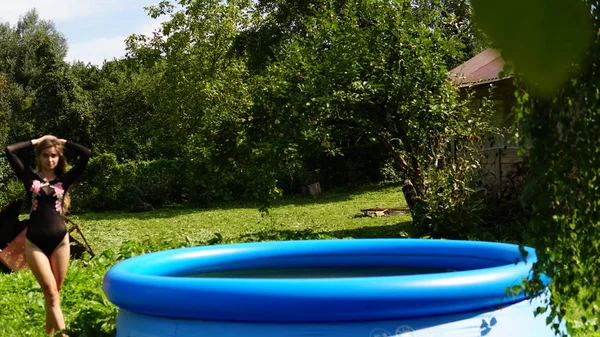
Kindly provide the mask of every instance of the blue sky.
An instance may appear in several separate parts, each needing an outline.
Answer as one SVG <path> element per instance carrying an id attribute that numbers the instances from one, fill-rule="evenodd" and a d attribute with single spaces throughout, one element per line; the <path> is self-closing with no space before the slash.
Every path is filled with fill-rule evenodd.
<path id="1" fill-rule="evenodd" d="M 130 34 L 143 34 L 150 35 L 160 24 L 165 18 L 155 20 L 149 17 L 143 7 L 158 4 L 159 0 L 4 0 L 0 0 L 0 21 L 9 23 L 14 26 L 20 17 L 32 8 L 36 8 L 41 18 L 53 21 L 59 31 L 63 33 L 68 41 L 69 51 L 65 60 L 69 62 L 77 60 L 101 66 L 105 59 L 122 58 L 125 54 L 125 45 L 124 41 Z"/>

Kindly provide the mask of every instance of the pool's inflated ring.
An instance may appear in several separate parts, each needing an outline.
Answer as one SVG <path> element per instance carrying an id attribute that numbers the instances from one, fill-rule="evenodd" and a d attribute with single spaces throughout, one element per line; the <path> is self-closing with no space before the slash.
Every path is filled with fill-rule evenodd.
<path id="1" fill-rule="evenodd" d="M 325 322 L 368 321 L 442 315 L 507 306 L 525 299 L 523 292 L 507 295 L 507 288 L 520 284 L 529 277 L 532 264 L 536 259 L 533 249 L 525 247 L 526 260 L 517 245 L 466 241 L 404 239 L 358 239 L 354 240 L 320 240 L 252 243 L 198 247 L 156 252 L 132 258 L 114 265 L 104 277 L 104 290 L 110 301 L 126 311 L 152 316 L 217 321 L 258 322 Z M 242 270 L 254 270 L 274 268 L 311 268 L 315 267 L 394 267 L 448 269 L 454 271 L 414 275 L 328 278 L 246 278 L 224 277 L 187 277 L 197 274 Z"/>

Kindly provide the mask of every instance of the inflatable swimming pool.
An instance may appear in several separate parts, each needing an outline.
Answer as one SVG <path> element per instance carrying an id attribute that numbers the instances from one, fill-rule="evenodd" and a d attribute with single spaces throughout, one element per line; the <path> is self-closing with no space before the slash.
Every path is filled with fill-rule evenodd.
<path id="1" fill-rule="evenodd" d="M 544 315 L 534 317 L 533 310 L 547 299 L 547 293 L 528 299 L 522 292 L 512 293 L 506 290 L 519 285 L 529 276 L 531 265 L 536 259 L 534 250 L 526 247 L 527 259 L 523 258 L 518 246 L 498 243 L 463 241 L 404 239 L 359 239 L 268 242 L 195 247 L 157 252 L 135 257 L 115 264 L 104 277 L 104 290 L 109 300 L 120 308 L 117 323 L 117 337 L 192 337 L 213 336 L 278 337 L 282 336 L 407 337 L 467 336 L 510 337 L 555 336 Z"/>

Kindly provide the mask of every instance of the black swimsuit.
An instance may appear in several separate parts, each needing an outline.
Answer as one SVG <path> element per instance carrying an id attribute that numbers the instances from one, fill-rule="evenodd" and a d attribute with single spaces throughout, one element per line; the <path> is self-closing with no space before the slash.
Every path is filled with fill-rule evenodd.
<path id="1" fill-rule="evenodd" d="M 74 150 L 81 157 L 71 170 L 47 183 L 37 175 L 25 169 L 15 152 L 20 149 L 33 146 L 30 140 L 6 146 L 5 150 L 7 157 L 17 176 L 23 183 L 29 198 L 32 202 L 26 237 L 49 257 L 62 241 L 67 233 L 62 212 L 62 202 L 65 194 L 71 185 L 83 172 L 91 155 L 90 150 L 78 144 L 66 141 L 65 147 Z"/>

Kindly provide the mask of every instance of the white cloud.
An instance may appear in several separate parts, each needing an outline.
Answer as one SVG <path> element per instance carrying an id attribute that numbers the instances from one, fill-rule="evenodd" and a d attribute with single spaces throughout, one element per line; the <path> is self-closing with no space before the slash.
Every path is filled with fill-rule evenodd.
<path id="1" fill-rule="evenodd" d="M 42 19 L 55 21 L 59 30 L 67 37 L 69 49 L 65 61 L 70 62 L 78 60 L 100 66 L 106 60 L 125 57 L 125 39 L 131 34 L 141 34 L 152 36 L 152 32 L 159 27 L 161 22 L 165 21 L 167 17 L 152 19 L 144 13 L 143 7 L 157 4 L 160 0 L 0 0 L 0 22 L 8 22 L 12 25 L 16 24 L 20 16 L 24 15 L 30 9 L 35 8 Z"/>
<path id="2" fill-rule="evenodd" d="M 122 58 L 125 54 L 125 36 L 117 36 L 119 37 L 98 38 L 88 41 L 69 45 L 69 50 L 66 59 L 67 62 L 80 61 L 87 63 L 89 62 L 95 65 L 101 66 L 105 60 L 110 61 L 116 58 Z"/>
<path id="3" fill-rule="evenodd" d="M 69 50 L 66 59 L 67 62 L 82 61 L 87 64 L 89 62 L 100 67 L 106 59 L 106 61 L 111 61 L 115 58 L 119 59 L 125 56 L 125 50 L 126 46 L 125 41 L 129 35 L 122 35 L 124 36 L 102 37 L 96 38 L 91 40 L 79 43 L 73 43 L 69 44 Z M 167 18 L 159 19 L 142 24 L 130 34 L 143 34 L 151 37 L 153 31 L 160 27 L 160 23 Z"/>
<path id="4" fill-rule="evenodd" d="M 155 20 L 146 23 L 141 25 L 137 28 L 135 33 L 138 34 L 142 34 L 148 36 L 152 36 L 152 33 L 161 27 L 161 23 L 169 19 L 166 16 L 164 17 L 160 17 Z"/>
<path id="5" fill-rule="evenodd" d="M 15 24 L 20 16 L 24 15 L 29 10 L 35 8 L 41 17 L 47 20 L 51 20 L 56 22 L 65 21 L 75 18 L 94 16 L 98 16 L 109 13 L 120 11 L 132 5 L 132 1 L 114 0 L 22 0 L 18 1 L 2 0 L 0 7 L 0 21 Z"/>

